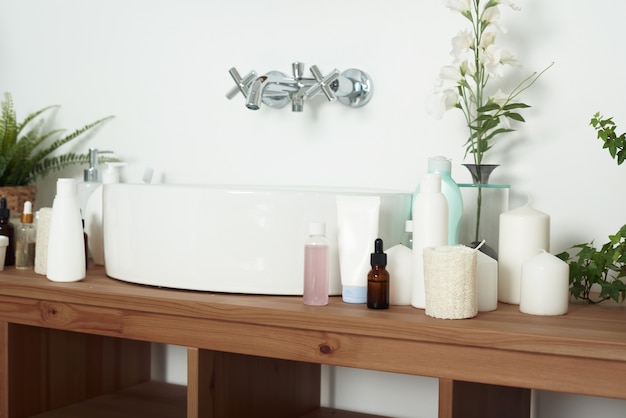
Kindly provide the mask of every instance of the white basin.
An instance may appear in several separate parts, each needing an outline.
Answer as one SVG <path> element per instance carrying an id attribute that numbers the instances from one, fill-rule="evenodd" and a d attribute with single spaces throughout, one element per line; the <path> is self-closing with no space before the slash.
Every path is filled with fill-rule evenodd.
<path id="1" fill-rule="evenodd" d="M 256 294 L 301 295 L 303 290 L 303 270 L 304 242 L 308 235 L 309 222 L 320 221 L 327 223 L 327 236 L 330 242 L 330 294 L 337 295 L 341 293 L 337 244 L 336 195 L 378 195 L 381 199 L 379 236 L 384 240 L 386 249 L 402 241 L 405 234 L 405 222 L 410 215 L 411 193 L 376 191 L 350 191 L 335 189 L 300 189 L 296 188 L 194 185 L 108 184 L 104 186 L 103 203 L 104 254 L 107 276 L 134 283 L 172 288 L 207 291 Z"/>

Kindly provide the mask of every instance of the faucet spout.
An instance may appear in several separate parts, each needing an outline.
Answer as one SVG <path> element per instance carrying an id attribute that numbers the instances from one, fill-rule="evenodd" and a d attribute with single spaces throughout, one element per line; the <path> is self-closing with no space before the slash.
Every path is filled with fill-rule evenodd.
<path id="1" fill-rule="evenodd" d="M 246 100 L 246 108 L 253 110 L 259 110 L 262 100 L 268 100 L 274 104 L 285 101 L 285 105 L 289 99 L 289 93 L 295 92 L 299 90 L 298 81 L 287 77 L 282 74 L 268 74 L 259 76 L 251 83 Z"/>

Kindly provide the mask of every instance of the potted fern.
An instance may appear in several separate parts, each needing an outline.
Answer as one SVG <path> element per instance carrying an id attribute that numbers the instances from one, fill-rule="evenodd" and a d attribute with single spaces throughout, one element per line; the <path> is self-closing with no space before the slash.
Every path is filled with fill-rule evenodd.
<path id="1" fill-rule="evenodd" d="M 12 95 L 5 91 L 0 111 L 0 196 L 7 198 L 7 205 L 12 212 L 16 214 L 21 212 L 23 204 L 26 200 L 34 201 L 36 190 L 34 184 L 37 179 L 46 175 L 53 171 L 62 169 L 72 165 L 89 163 L 89 154 L 76 154 L 72 152 L 52 155 L 57 149 L 71 141 L 80 137 L 114 116 L 109 116 L 88 124 L 67 135 L 63 135 L 64 129 L 49 129 L 46 125 L 45 114 L 61 106 L 55 105 L 47 106 L 26 116 L 23 121 L 18 122 L 14 108 Z"/>

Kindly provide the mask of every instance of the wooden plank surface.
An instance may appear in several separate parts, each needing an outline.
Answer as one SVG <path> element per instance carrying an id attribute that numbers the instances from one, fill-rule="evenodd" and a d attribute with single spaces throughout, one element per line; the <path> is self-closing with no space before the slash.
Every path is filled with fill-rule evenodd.
<path id="1" fill-rule="evenodd" d="M 482 313 L 470 320 L 440 320 L 426 316 L 423 310 L 394 306 L 384 312 L 366 309 L 364 305 L 343 304 L 338 297 L 332 297 L 328 306 L 312 307 L 303 305 L 300 297 L 236 295 L 162 289 L 125 283 L 105 277 L 102 269 L 93 270 L 85 281 L 74 283 L 53 283 L 42 277 L 9 269 L 0 274 L 0 320 L 112 336 L 167 343 L 234 353 L 422 375 L 500 385 L 542 389 L 621 398 L 626 398 L 626 394 L 621 388 L 621 377 L 626 375 L 626 310 L 624 306 L 571 304 L 567 316 L 545 317 L 520 314 L 517 306 L 501 304 L 495 312 Z"/>

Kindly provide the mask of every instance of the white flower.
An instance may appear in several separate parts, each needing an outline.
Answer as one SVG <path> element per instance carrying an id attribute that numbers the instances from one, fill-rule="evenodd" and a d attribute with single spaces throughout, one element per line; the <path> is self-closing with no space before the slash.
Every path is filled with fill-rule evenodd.
<path id="1" fill-rule="evenodd" d="M 462 13 L 469 13 L 470 9 L 470 0 L 445 0 L 445 6 L 449 8 L 454 11 L 456 11 Z"/>
<path id="2" fill-rule="evenodd" d="M 426 103 L 426 111 L 436 119 L 441 119 L 446 111 L 456 107 L 459 101 L 459 97 L 456 89 L 450 88 L 429 96 Z"/>
<path id="3" fill-rule="evenodd" d="M 507 104 L 510 100 L 509 94 L 504 93 L 500 88 L 494 95 L 489 97 L 489 101 L 494 103 L 501 107 Z M 499 121 L 502 127 L 508 130 L 511 126 L 510 122 L 508 118 L 504 116 L 500 116 Z"/>
<path id="4" fill-rule="evenodd" d="M 482 35 L 480 42 L 480 47 L 484 49 L 493 44 L 495 44 L 496 36 L 496 32 L 492 31 L 485 31 Z"/>
<path id="5" fill-rule="evenodd" d="M 516 61 L 511 53 L 507 50 L 501 49 L 492 44 L 488 46 L 488 47 L 481 51 L 480 59 L 486 70 L 491 77 L 499 78 L 503 76 L 504 72 L 503 65 L 511 65 L 517 62 Z"/>
<path id="6" fill-rule="evenodd" d="M 489 23 L 493 23 L 499 20 L 500 16 L 500 12 L 498 7 L 496 6 L 495 6 L 485 9 L 481 17 L 481 19 L 485 22 Z"/>
<path id="7" fill-rule="evenodd" d="M 473 32 L 467 29 L 459 32 L 456 36 L 452 38 L 452 49 L 451 54 L 456 58 L 462 57 L 469 52 L 471 52 L 471 49 L 473 46 L 474 39 Z"/>
<path id="8" fill-rule="evenodd" d="M 473 54 L 468 53 L 461 62 L 458 63 L 460 72 L 464 76 L 474 76 L 476 72 L 476 62 Z"/>
<path id="9" fill-rule="evenodd" d="M 459 82 L 463 79 L 463 75 L 459 67 L 452 65 L 448 65 L 442 67 L 440 71 L 439 78 L 436 87 L 435 91 L 440 92 L 459 85 Z"/>
<path id="10" fill-rule="evenodd" d="M 507 49 L 502 49 L 501 52 L 500 60 L 501 64 L 506 65 L 512 65 L 510 66 L 518 65 L 518 62 L 510 51 L 506 50 Z"/>
<path id="11" fill-rule="evenodd" d="M 494 0 L 499 4 L 503 4 L 508 5 L 512 9 L 517 11 L 521 10 L 521 8 L 510 1 L 508 0 Z"/>
<path id="12" fill-rule="evenodd" d="M 505 93 L 500 89 L 498 89 L 496 93 L 492 96 L 489 97 L 489 101 L 494 103 L 501 107 L 505 105 L 509 99 L 509 95 Z"/>

